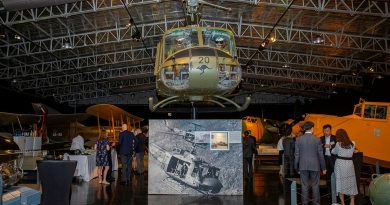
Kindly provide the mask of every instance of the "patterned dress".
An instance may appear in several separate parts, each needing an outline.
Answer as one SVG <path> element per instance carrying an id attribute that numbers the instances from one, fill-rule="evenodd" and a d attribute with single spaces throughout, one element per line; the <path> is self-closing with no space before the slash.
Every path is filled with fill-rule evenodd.
<path id="1" fill-rule="evenodd" d="M 106 146 L 109 145 L 109 141 L 106 139 L 102 139 L 97 142 L 96 159 L 96 166 L 109 166 L 108 151 L 106 150 Z"/>
<path id="2" fill-rule="evenodd" d="M 358 193 L 356 180 L 355 173 L 354 165 L 352 160 L 342 159 L 337 158 L 335 162 L 334 171 L 336 179 L 336 191 L 337 193 L 341 193 L 347 195 L 357 195 Z M 341 147 L 339 142 L 338 142 L 333 150 L 332 149 L 332 154 L 335 154 L 336 156 L 348 158 L 352 158 L 355 149 L 355 145 L 353 145 L 350 149 L 346 149 Z"/>

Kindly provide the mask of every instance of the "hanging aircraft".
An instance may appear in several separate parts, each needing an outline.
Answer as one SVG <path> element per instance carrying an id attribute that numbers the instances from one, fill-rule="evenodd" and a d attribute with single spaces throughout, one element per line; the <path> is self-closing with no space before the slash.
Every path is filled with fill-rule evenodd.
<path id="1" fill-rule="evenodd" d="M 203 27 L 199 26 L 200 12 L 200 8 L 205 5 L 225 10 L 230 10 L 232 9 L 220 6 L 201 0 L 183 0 L 183 7 L 184 7 L 187 26 L 173 29 L 166 31 L 157 46 L 157 50 L 154 75 L 156 76 L 156 84 L 158 95 L 165 99 L 155 103 L 153 97 L 149 97 L 149 107 L 151 111 L 155 111 L 168 105 L 174 103 L 180 103 L 189 102 L 193 105 L 195 103 L 202 103 L 215 104 L 221 107 L 225 108 L 224 101 L 233 105 L 238 112 L 246 109 L 250 103 L 251 98 L 249 96 L 245 98 L 245 102 L 241 105 L 229 99 L 228 95 L 233 93 L 241 81 L 242 73 L 240 65 L 238 61 L 234 36 L 232 31 L 226 29 L 213 27 Z"/>
<path id="2" fill-rule="evenodd" d="M 334 134 L 339 129 L 345 129 L 347 132 L 351 140 L 356 142 L 356 146 L 359 151 L 363 152 L 363 161 L 370 164 L 374 164 L 378 161 L 381 166 L 390 168 L 390 157 L 388 149 L 388 145 L 390 144 L 390 122 L 389 120 L 390 116 L 389 112 L 390 108 L 390 102 L 369 102 L 361 99 L 359 103 L 355 105 L 353 113 L 350 115 L 339 117 L 339 116 L 320 114 L 307 114 L 304 120 L 307 121 L 311 121 L 315 124 L 314 131 L 314 135 L 318 136 L 322 136 L 323 134 L 322 126 L 326 124 L 330 124 Z M 301 123 L 299 123 L 294 126 L 294 130 L 298 130 L 298 128 Z"/>

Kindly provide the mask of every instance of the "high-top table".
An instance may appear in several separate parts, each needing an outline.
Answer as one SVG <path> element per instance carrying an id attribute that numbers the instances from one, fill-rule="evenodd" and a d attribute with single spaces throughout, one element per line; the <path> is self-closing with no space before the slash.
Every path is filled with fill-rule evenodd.
<path id="1" fill-rule="evenodd" d="M 39 176 L 42 186 L 42 192 L 41 205 L 70 205 L 71 189 L 71 185 L 73 177 L 73 173 L 75 172 L 77 161 L 69 160 L 37 160 L 37 164 L 38 168 Z"/>
<path id="2" fill-rule="evenodd" d="M 77 164 L 76 169 L 73 176 L 75 176 L 79 177 L 84 181 L 89 181 L 94 178 L 98 176 L 97 172 L 96 161 L 96 155 L 92 154 L 90 155 L 64 155 L 64 160 L 72 160 L 77 161 Z"/>
<path id="3" fill-rule="evenodd" d="M 79 177 L 84 181 L 89 181 L 98 176 L 96 164 L 96 156 L 95 154 L 85 155 L 71 155 L 65 154 L 64 156 L 64 160 L 74 160 L 78 162 L 77 165 L 74 175 L 75 176 Z M 115 150 L 113 149 L 111 153 L 112 161 L 112 171 L 118 170 L 118 163 L 117 154 Z"/>

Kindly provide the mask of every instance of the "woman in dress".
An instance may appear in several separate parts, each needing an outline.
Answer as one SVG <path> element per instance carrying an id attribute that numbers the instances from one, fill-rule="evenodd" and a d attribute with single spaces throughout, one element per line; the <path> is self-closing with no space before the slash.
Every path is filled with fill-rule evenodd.
<path id="1" fill-rule="evenodd" d="M 96 156 L 96 166 L 98 167 L 98 171 L 99 183 L 102 184 L 110 184 L 110 183 L 106 181 L 106 178 L 109 167 L 108 151 L 110 150 L 108 138 L 107 140 L 107 131 L 103 130 L 100 135 L 97 144 L 95 144 Z"/>
<path id="2" fill-rule="evenodd" d="M 340 129 L 336 131 L 336 137 L 337 141 L 336 145 L 334 149 L 332 149 L 332 154 L 336 155 L 336 159 L 334 168 L 334 172 L 336 177 L 336 190 L 339 195 L 342 205 L 345 205 L 344 199 L 344 195 L 350 195 L 350 205 L 354 205 L 354 196 L 358 194 L 354 165 L 353 162 L 352 157 L 355 150 L 355 145 L 349 138 L 347 133 L 344 129 Z"/>

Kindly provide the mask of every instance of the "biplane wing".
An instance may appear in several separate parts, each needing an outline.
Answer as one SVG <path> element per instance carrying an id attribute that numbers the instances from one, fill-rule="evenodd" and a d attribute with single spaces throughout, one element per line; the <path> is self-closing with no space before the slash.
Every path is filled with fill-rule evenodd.
<path id="1" fill-rule="evenodd" d="M 24 124 L 31 124 L 40 120 L 41 115 L 33 114 L 20 114 L 14 113 L 0 112 L 0 126 L 2 126 L 9 125 L 14 123 L 19 124 L 17 123 Z"/>
<path id="2" fill-rule="evenodd" d="M 144 119 L 134 115 L 133 115 L 122 109 L 116 106 L 109 104 L 97 104 L 99 105 L 94 105 L 87 108 L 86 113 L 99 118 L 110 121 L 115 120 L 113 121 L 118 121 L 125 122 L 133 124 L 133 123 L 137 123 L 144 120 Z"/>
<path id="3" fill-rule="evenodd" d="M 90 115 L 86 113 L 82 113 L 66 114 L 51 114 L 49 113 L 47 117 L 48 119 L 48 124 L 56 124 L 65 123 L 78 122 L 86 120 Z"/>
<path id="4" fill-rule="evenodd" d="M 91 115 L 97 117 L 98 121 L 98 131 L 100 135 L 100 119 L 103 119 L 108 121 L 112 131 L 114 139 L 112 140 L 116 141 L 117 137 L 117 132 L 118 134 L 121 130 L 121 124 L 126 123 L 127 123 L 129 131 L 132 128 L 136 127 L 140 127 L 140 123 L 144 119 L 137 116 L 133 115 L 122 109 L 116 106 L 109 104 L 97 104 L 99 105 L 94 105 L 87 108 L 86 113 Z"/>

